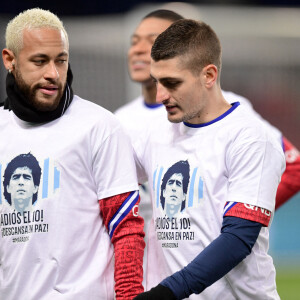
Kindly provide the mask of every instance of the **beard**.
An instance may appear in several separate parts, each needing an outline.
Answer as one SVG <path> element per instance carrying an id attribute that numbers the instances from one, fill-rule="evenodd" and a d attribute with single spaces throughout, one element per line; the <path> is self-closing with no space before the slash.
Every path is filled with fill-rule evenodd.
<path id="1" fill-rule="evenodd" d="M 37 95 L 38 90 L 43 86 L 41 84 L 37 84 L 32 87 L 29 86 L 24 80 L 21 73 L 17 68 L 15 71 L 15 80 L 18 87 L 23 95 L 26 102 L 28 104 L 32 107 L 33 107 L 38 111 L 46 112 L 49 111 L 54 111 L 58 106 L 62 97 L 65 86 L 65 84 L 63 87 L 61 83 L 58 83 L 54 80 L 48 79 L 48 83 L 50 84 L 54 84 L 58 86 L 58 92 L 57 97 L 53 100 L 45 101 L 39 100 L 39 99 Z"/>

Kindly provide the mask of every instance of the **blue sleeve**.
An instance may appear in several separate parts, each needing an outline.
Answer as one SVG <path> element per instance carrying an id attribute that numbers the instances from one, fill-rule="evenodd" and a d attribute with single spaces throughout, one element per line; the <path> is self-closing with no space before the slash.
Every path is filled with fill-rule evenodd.
<path id="1" fill-rule="evenodd" d="M 183 299 L 194 293 L 199 294 L 206 288 L 221 278 L 242 261 L 245 257 L 251 253 L 251 250 L 256 241 L 260 231 L 262 224 L 255 222 L 235 217 L 224 217 L 222 227 L 221 234 L 198 255 L 194 260 L 181 270 L 163 280 L 160 284 L 171 289 L 178 299 Z"/>

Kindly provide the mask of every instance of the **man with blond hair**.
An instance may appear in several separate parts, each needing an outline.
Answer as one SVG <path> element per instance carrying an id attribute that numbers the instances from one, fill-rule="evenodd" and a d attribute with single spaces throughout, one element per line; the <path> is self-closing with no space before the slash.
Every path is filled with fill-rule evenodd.
<path id="1" fill-rule="evenodd" d="M 143 219 L 138 214 L 139 194 L 131 145 L 115 117 L 105 109 L 74 95 L 71 87 L 73 78 L 69 62 L 69 47 L 68 36 L 60 19 L 51 12 L 36 8 L 22 12 L 8 23 L 6 34 L 6 47 L 2 52 L 4 65 L 8 72 L 6 80 L 7 99 L 0 111 L 0 138 L 3 142 L 0 147 L 0 165 L 5 166 L 15 157 L 23 153 L 32 153 L 41 167 L 41 180 L 39 198 L 30 210 L 16 212 L 8 202 L 0 196 L 1 222 L 1 267 L 0 298 L 8 300 L 23 299 L 87 299 L 92 300 L 131 299 L 142 291 L 142 262 L 144 247 Z M 19 172 L 16 176 L 29 176 L 30 173 Z M 4 183 L 11 191 L 11 185 Z M 21 194 L 21 186 L 16 187 Z"/>

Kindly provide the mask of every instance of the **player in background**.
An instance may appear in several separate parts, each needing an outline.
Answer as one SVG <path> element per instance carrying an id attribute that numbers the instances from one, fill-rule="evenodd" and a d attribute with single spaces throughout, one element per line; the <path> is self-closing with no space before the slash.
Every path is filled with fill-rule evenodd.
<path id="1" fill-rule="evenodd" d="M 132 147 L 129 139 L 113 114 L 101 107 L 74 94 L 72 90 L 72 73 L 69 63 L 69 45 L 67 33 L 60 19 L 49 11 L 36 8 L 27 10 L 19 14 L 8 23 L 6 31 L 6 46 L 2 52 L 4 65 L 7 70 L 6 84 L 7 98 L 0 110 L 0 165 L 2 171 L 4 167 L 14 164 L 15 158 L 24 153 L 32 153 L 41 167 L 42 178 L 40 183 L 32 181 L 30 168 L 17 168 L 10 178 L 4 178 L 5 200 L 0 195 L 0 213 L 1 225 L 0 250 L 1 270 L 0 299 L 12 300 L 21 299 L 55 299 L 124 300 L 131 299 L 144 290 L 142 284 L 142 264 L 144 245 L 143 219 L 138 216 L 139 193 Z M 27 192 L 24 187 L 24 180 L 29 181 L 31 193 L 37 194 L 38 184 L 40 192 L 31 208 L 22 205 L 22 212 L 15 211 L 9 200 L 8 193 L 22 195 Z"/>
<path id="2" fill-rule="evenodd" d="M 151 76 L 156 83 L 157 91 L 156 101 L 166 106 L 168 122 L 159 119 L 134 143 L 139 182 L 147 180 L 154 189 L 151 193 L 153 208 L 153 221 L 149 227 L 147 278 L 147 289 L 152 289 L 136 297 L 135 300 L 201 299 L 241 299 L 245 300 L 262 299 L 280 299 L 276 290 L 275 270 L 272 258 L 268 255 L 269 237 L 269 228 L 274 213 L 276 191 L 285 167 L 285 159 L 281 146 L 267 127 L 262 125 L 262 121 L 250 113 L 248 108 L 238 102 L 228 103 L 223 96 L 220 85 L 221 61 L 221 44 L 215 32 L 205 23 L 187 19 L 183 19 L 175 22 L 156 38 L 151 53 Z M 188 161 L 190 176 L 184 175 L 183 168 L 176 168 L 172 183 L 176 180 L 181 187 L 184 180 L 189 181 L 185 199 L 185 208 L 172 217 L 168 217 L 159 200 L 159 196 L 164 187 L 162 179 L 166 173 L 173 173 L 172 169 L 176 162 Z M 176 189 L 172 188 L 174 197 Z M 177 203 L 175 196 L 172 202 Z"/>
<path id="3" fill-rule="evenodd" d="M 151 12 L 143 18 L 131 37 L 131 45 L 128 52 L 128 68 L 131 79 L 136 82 L 141 83 L 142 95 L 116 110 L 115 114 L 129 134 L 133 142 L 141 135 L 144 130 L 160 118 L 166 118 L 166 112 L 164 106 L 156 102 L 155 96 L 156 94 L 156 87 L 150 76 L 150 56 L 151 48 L 156 37 L 175 21 L 184 17 L 171 10 L 160 9 Z M 249 100 L 244 97 L 228 91 L 222 91 L 225 99 L 230 103 L 238 101 L 243 105 L 247 106 L 252 114 L 258 117 L 274 134 L 282 145 L 285 153 L 286 161 L 286 169 L 279 185 L 276 197 L 276 210 L 292 197 L 300 191 L 300 156 L 299 152 L 296 148 L 288 139 L 284 137 L 280 131 L 265 120 L 254 110 Z M 145 219 L 145 223 L 149 219 L 151 214 L 149 200 L 149 188 L 147 185 L 141 191 L 141 205 L 140 210 Z"/>
<path id="4" fill-rule="evenodd" d="M 128 69 L 132 80 L 141 83 L 142 91 L 142 95 L 115 111 L 115 114 L 129 135 L 132 142 L 139 138 L 149 125 L 160 119 L 166 119 L 166 112 L 164 107 L 161 103 L 157 105 L 155 98 L 156 92 L 156 88 L 150 75 L 150 58 L 151 48 L 157 36 L 166 29 L 175 21 L 182 19 L 182 16 L 170 10 L 158 10 L 144 17 L 142 21 L 131 37 L 130 46 L 128 53 Z M 153 188 L 146 183 L 141 185 L 139 190 L 141 199 L 139 210 L 140 214 L 144 219 L 145 225 L 144 230 L 147 238 L 148 227 L 152 216 L 152 212 L 150 196 L 150 189 Z M 145 272 L 147 249 L 147 242 L 146 244 L 144 258 L 144 272 Z"/>

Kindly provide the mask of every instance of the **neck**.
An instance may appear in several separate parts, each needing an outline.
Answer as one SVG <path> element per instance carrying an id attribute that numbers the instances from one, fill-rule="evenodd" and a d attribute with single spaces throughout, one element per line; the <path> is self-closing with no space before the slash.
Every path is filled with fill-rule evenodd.
<path id="1" fill-rule="evenodd" d="M 228 103 L 225 99 L 222 94 L 221 89 L 212 89 L 202 97 L 203 101 L 203 106 L 198 115 L 193 118 L 193 119 L 186 121 L 188 123 L 197 125 L 198 124 L 202 124 L 210 122 L 214 120 L 223 114 L 228 110 L 231 108 L 231 104 Z"/>
<path id="2" fill-rule="evenodd" d="M 205 113 L 203 115 L 203 120 L 199 123 L 206 123 L 211 121 L 217 118 L 223 114 L 228 110 L 231 108 L 231 104 L 228 103 L 225 99 L 222 94 L 221 89 L 217 89 L 214 94 L 212 99 L 216 100 L 214 101 L 208 102 L 207 105 Z"/>
<path id="3" fill-rule="evenodd" d="M 142 85 L 142 94 L 144 98 L 144 101 L 145 103 L 150 105 L 157 104 L 156 99 L 156 88 L 155 84 L 150 84 L 152 85 Z"/>

